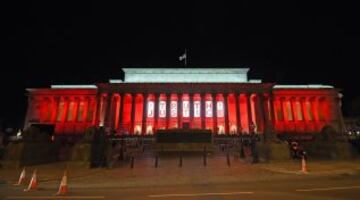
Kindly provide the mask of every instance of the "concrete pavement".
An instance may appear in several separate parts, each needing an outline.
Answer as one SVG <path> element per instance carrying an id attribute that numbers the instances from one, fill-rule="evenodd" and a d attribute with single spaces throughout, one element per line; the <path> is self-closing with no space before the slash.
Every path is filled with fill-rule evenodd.
<path id="1" fill-rule="evenodd" d="M 222 155 L 208 156 L 207 167 L 204 167 L 202 157 L 196 156 L 183 156 L 183 167 L 179 167 L 179 159 L 175 156 L 160 156 L 157 169 L 154 165 L 154 157 L 148 155 L 136 157 L 133 170 L 128 162 L 112 169 L 91 169 L 76 163 L 58 163 L 27 167 L 27 181 L 29 180 L 33 169 L 38 168 L 39 185 L 40 190 L 27 195 L 21 191 L 25 186 L 16 187 L 11 185 L 18 179 L 21 169 L 0 169 L 0 180 L 4 180 L 8 183 L 0 185 L 0 197 L 4 198 L 15 197 L 26 197 L 39 196 L 33 198 L 48 197 L 56 193 L 64 168 L 68 164 L 69 178 L 70 197 L 87 199 L 96 198 L 117 199 L 118 195 L 136 199 L 181 199 L 185 198 L 198 199 L 230 199 L 245 195 L 247 199 L 260 199 L 260 197 L 277 197 L 281 194 L 292 199 L 299 199 L 293 195 L 306 196 L 316 194 L 320 195 L 319 199 L 323 198 L 322 195 L 329 194 L 335 191 L 336 195 L 345 191 L 351 191 L 350 198 L 353 193 L 358 194 L 360 183 L 360 164 L 360 160 L 344 161 L 308 161 L 308 174 L 299 173 L 302 165 L 300 161 L 272 162 L 253 165 L 246 160 L 231 156 L 231 166 L 227 165 L 226 156 Z M 330 190 L 296 191 L 299 190 L 307 190 L 316 188 L 330 188 Z M 333 197 L 327 195 L 327 199 Z"/>

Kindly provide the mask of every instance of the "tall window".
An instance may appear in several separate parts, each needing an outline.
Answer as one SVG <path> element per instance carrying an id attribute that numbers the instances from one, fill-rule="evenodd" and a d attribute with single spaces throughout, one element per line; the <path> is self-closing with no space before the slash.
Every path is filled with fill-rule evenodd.
<path id="1" fill-rule="evenodd" d="M 223 101 L 218 101 L 217 104 L 217 117 L 224 117 L 224 105 Z"/>
<path id="2" fill-rule="evenodd" d="M 166 116 L 166 102 L 164 101 L 160 101 L 159 104 L 159 117 L 161 118 L 165 118 Z"/>
<path id="3" fill-rule="evenodd" d="M 177 117 L 177 101 L 171 101 L 170 103 L 171 117 Z"/>
<path id="4" fill-rule="evenodd" d="M 205 110 L 206 114 L 205 112 L 206 117 L 212 117 L 213 108 L 212 107 L 212 101 L 206 101 L 205 104 Z"/>
<path id="5" fill-rule="evenodd" d="M 148 104 L 147 113 L 147 117 L 151 118 L 154 117 L 154 102 L 153 101 L 149 101 Z"/>
<path id="6" fill-rule="evenodd" d="M 201 110 L 200 101 L 194 101 L 194 117 L 200 117 Z"/>
<path id="7" fill-rule="evenodd" d="M 189 102 L 190 101 L 184 100 L 183 103 L 183 117 L 185 118 L 190 116 L 190 112 L 189 107 L 190 109 Z"/>

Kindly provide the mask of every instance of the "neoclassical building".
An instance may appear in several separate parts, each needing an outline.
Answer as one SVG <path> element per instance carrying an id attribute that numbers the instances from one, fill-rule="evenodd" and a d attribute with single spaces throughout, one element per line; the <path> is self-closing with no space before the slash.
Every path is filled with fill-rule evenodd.
<path id="1" fill-rule="evenodd" d="M 28 106 L 24 129 L 34 124 L 53 124 L 55 128 L 55 134 L 82 134 L 89 127 L 105 127 L 105 130 L 127 135 L 153 135 L 160 129 L 209 129 L 215 134 L 247 134 L 251 131 L 261 134 L 267 131 L 273 131 L 277 133 L 313 133 L 320 132 L 325 127 L 330 127 L 339 132 L 343 130 L 343 123 L 341 109 L 341 94 L 333 86 L 323 85 L 281 85 L 248 79 L 248 68 L 124 68 L 124 80 L 110 78 L 109 82 L 90 85 L 52 85 L 48 88 L 27 89 L 28 97 Z"/>

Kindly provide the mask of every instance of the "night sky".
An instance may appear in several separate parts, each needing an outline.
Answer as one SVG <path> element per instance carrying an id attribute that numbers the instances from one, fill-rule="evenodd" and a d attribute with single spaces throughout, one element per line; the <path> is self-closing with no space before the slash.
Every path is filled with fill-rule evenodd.
<path id="1" fill-rule="evenodd" d="M 271 1 L 263 5 L 256 1 L 251 1 L 234 4 L 203 2 L 172 1 L 157 3 L 153 1 L 124 4 L 120 1 L 116 4 L 72 1 L 60 4 L 50 1 L 27 1 L 20 3 L 15 1 L 1 5 L 1 52 L 0 85 L 1 89 L 0 118 L 4 127 L 15 126 L 22 126 L 26 107 L 25 88 L 45 87 L 51 84 L 87 84 L 105 82 L 110 78 L 122 77 L 121 67 L 183 67 L 177 58 L 183 53 L 184 48 L 188 48 L 189 67 L 250 67 L 250 78 L 260 78 L 267 82 L 273 82 L 283 84 L 330 84 L 342 90 L 346 108 L 358 94 L 358 74 L 356 70 L 360 63 L 360 53 L 359 14 L 357 6 L 338 2 L 334 3 L 305 4 L 304 1 L 287 1 L 279 3 Z M 345 109 L 345 114 L 352 114 Z"/>

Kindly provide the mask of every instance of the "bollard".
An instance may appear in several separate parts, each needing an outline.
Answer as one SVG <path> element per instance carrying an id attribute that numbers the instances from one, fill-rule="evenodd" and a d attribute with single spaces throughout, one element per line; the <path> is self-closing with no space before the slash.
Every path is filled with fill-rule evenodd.
<path id="1" fill-rule="evenodd" d="M 179 167 L 182 167 L 182 154 L 180 152 L 179 163 Z"/>
<path id="2" fill-rule="evenodd" d="M 227 163 L 227 164 L 230 168 L 230 157 L 228 152 L 226 155 Z"/>
<path id="3" fill-rule="evenodd" d="M 134 167 L 134 156 L 132 156 L 131 159 L 131 169 L 135 168 Z"/>
<path id="4" fill-rule="evenodd" d="M 155 159 L 155 168 L 158 168 L 158 154 L 156 152 Z"/>
<path id="5" fill-rule="evenodd" d="M 203 158 L 203 164 L 206 168 L 207 164 L 207 155 L 206 146 L 204 147 Z"/>

